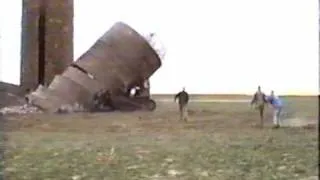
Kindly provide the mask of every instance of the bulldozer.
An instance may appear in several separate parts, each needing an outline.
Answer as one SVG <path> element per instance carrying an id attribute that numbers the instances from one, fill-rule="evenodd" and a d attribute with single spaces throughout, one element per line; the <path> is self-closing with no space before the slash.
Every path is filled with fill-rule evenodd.
<path id="1" fill-rule="evenodd" d="M 30 103 L 45 111 L 52 112 L 58 112 L 61 106 L 68 105 L 79 104 L 89 111 L 98 111 L 115 110 L 128 111 L 141 110 L 152 111 L 156 109 L 156 102 L 151 99 L 149 79 L 162 64 L 160 56 L 144 37 L 128 25 L 122 22 L 117 22 L 105 33 L 83 54 L 74 62 L 68 66 L 62 74 L 56 75 L 50 84 L 46 87 L 41 86 L 29 95 Z"/>

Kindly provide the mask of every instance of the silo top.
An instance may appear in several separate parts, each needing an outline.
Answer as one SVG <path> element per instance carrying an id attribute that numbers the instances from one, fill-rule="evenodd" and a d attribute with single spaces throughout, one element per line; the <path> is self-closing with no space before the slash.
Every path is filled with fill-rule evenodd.
<path id="1" fill-rule="evenodd" d="M 154 33 L 150 33 L 144 36 L 146 40 L 147 40 L 149 44 L 155 51 L 158 55 L 160 57 L 161 61 L 163 61 L 166 53 L 165 47 L 164 46 L 157 35 Z"/>
<path id="2" fill-rule="evenodd" d="M 125 23 L 119 22 L 114 25 L 104 34 L 99 38 L 93 46 L 76 61 L 76 64 L 94 76 L 102 84 L 104 84 L 105 89 L 116 89 L 124 86 L 125 87 L 131 84 L 144 79 L 148 79 L 161 65 L 161 60 L 158 54 L 145 38 Z"/>

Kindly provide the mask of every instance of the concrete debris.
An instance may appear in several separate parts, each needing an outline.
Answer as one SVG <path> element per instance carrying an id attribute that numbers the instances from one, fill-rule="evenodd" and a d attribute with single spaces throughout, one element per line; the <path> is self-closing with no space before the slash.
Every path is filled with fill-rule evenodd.
<path id="1" fill-rule="evenodd" d="M 37 113 L 41 113 L 42 111 L 38 108 L 37 107 L 26 104 L 22 106 L 13 106 L 5 107 L 1 109 L 0 108 L 0 113 L 4 115 L 13 114 L 20 114 Z"/>
<path id="2" fill-rule="evenodd" d="M 73 104 L 75 105 L 66 104 L 62 105 L 59 109 L 58 107 L 57 113 L 65 113 L 80 112 L 85 112 L 86 110 L 83 106 L 77 103 Z"/>

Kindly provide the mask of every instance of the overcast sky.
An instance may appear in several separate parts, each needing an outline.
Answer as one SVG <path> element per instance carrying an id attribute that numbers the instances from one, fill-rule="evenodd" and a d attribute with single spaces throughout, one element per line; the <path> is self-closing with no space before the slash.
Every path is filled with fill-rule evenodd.
<path id="1" fill-rule="evenodd" d="M 314 0 L 178 0 L 171 1 L 149 0 L 118 0 L 114 1 L 106 0 L 75 0 L 75 32 L 74 36 L 75 52 L 75 59 L 85 51 L 106 31 L 117 21 L 122 21 L 128 24 L 142 34 L 153 32 L 157 33 L 158 37 L 165 46 L 167 52 L 162 66 L 151 78 L 152 93 L 173 93 L 185 86 L 190 93 L 253 93 L 259 84 L 267 93 L 272 89 L 279 94 L 318 94 L 319 90 L 318 29 L 318 1 Z M 20 42 L 21 0 L 0 0 L 0 30 L 1 34 L 0 79 L 7 82 L 18 84 L 20 73 Z"/>

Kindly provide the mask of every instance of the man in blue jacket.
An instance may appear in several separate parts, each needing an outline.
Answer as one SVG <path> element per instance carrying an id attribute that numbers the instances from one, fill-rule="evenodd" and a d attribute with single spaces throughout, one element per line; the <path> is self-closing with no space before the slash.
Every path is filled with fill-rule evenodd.
<path id="1" fill-rule="evenodd" d="M 267 101 L 273 108 L 273 118 L 274 128 L 279 128 L 280 126 L 280 117 L 283 106 L 283 103 L 281 99 L 277 96 L 275 96 L 274 91 L 271 91 L 271 92 L 270 96 L 267 97 Z"/>

